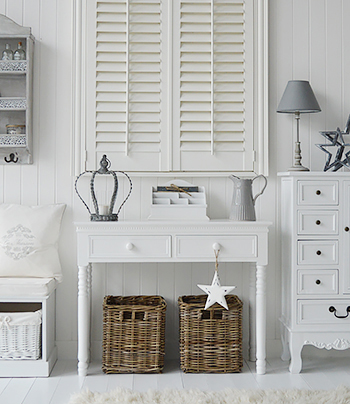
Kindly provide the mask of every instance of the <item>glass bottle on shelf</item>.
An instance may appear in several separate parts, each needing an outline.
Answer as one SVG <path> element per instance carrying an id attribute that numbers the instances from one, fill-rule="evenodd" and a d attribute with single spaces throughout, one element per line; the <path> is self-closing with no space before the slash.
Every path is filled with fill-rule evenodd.
<path id="1" fill-rule="evenodd" d="M 2 53 L 2 60 L 13 60 L 14 56 L 13 51 L 11 49 L 10 44 L 7 44 L 5 45 L 5 49 Z"/>
<path id="2" fill-rule="evenodd" d="M 22 47 L 22 42 L 18 42 L 18 46 L 14 53 L 14 60 L 25 60 L 26 57 L 24 49 Z"/>

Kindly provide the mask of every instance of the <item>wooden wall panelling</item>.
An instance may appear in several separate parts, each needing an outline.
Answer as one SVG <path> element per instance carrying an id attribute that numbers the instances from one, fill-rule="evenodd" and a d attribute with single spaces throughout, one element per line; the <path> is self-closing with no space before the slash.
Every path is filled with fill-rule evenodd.
<path id="1" fill-rule="evenodd" d="M 23 26 L 31 27 L 34 38 L 34 45 L 33 78 L 33 119 L 32 123 L 33 139 L 33 145 L 32 152 L 33 164 L 21 166 L 21 203 L 32 205 L 38 204 L 38 160 L 39 156 L 38 151 L 38 147 L 40 134 L 39 132 L 40 126 L 39 121 L 36 117 L 38 117 L 40 100 L 39 96 L 40 82 L 40 71 L 38 67 L 40 66 L 40 51 L 41 47 L 40 36 L 40 20 L 41 16 L 40 9 L 41 0 L 33 0 L 29 2 L 27 1 L 23 3 Z"/>
<path id="2" fill-rule="evenodd" d="M 175 329 L 174 324 L 179 318 L 175 315 L 176 307 L 176 300 L 174 283 L 175 277 L 175 273 L 177 269 L 178 265 L 173 263 L 158 263 L 158 294 L 166 300 L 167 304 L 166 318 L 165 333 L 166 343 L 165 347 L 167 356 L 172 354 L 177 351 L 177 343 L 178 339 L 175 335 Z"/>
<path id="3" fill-rule="evenodd" d="M 277 114 L 276 111 L 277 108 L 288 81 L 294 78 L 292 69 L 293 63 L 292 53 L 293 29 L 293 23 L 292 19 L 293 13 L 293 0 L 286 0 L 282 2 L 275 0 L 276 18 L 275 23 L 277 36 L 272 38 L 270 47 L 276 47 L 276 59 L 270 63 L 276 64 L 276 79 L 277 101 L 276 105 L 271 106 L 271 111 L 276 113 L 277 124 L 276 129 L 276 133 L 272 135 L 272 143 L 275 135 L 276 147 L 277 152 L 274 157 L 276 160 L 276 167 L 278 171 L 288 170 L 291 165 L 294 151 L 294 144 L 296 135 L 293 117 L 288 114 Z"/>
<path id="4" fill-rule="evenodd" d="M 56 164 L 61 163 L 56 160 L 55 149 L 55 138 L 57 135 L 56 125 L 57 121 L 56 111 L 57 111 L 57 77 L 57 36 L 58 32 L 56 6 L 57 8 L 57 1 L 51 2 L 42 1 L 41 6 L 41 19 L 40 23 L 41 43 L 40 65 L 35 67 L 40 69 L 40 93 L 39 97 L 40 103 L 40 109 L 38 118 L 40 122 L 39 149 L 38 161 L 39 163 L 39 171 L 38 200 L 39 204 L 53 203 L 56 187 L 55 178 Z"/>
<path id="5" fill-rule="evenodd" d="M 350 113 L 350 97 L 349 78 L 348 73 L 350 70 L 350 54 L 349 50 L 350 46 L 350 25 L 348 22 L 348 16 L 350 12 L 350 2 L 345 0 L 342 4 L 342 36 L 343 40 L 342 45 L 342 63 L 343 61 L 342 70 L 342 86 L 343 90 L 342 99 L 342 113 L 344 125 Z"/>
<path id="6" fill-rule="evenodd" d="M 300 80 L 310 80 L 309 63 L 309 0 L 293 0 L 293 14 L 292 18 L 293 24 L 293 44 L 292 48 L 293 54 L 293 79 Z M 310 114 L 302 114 L 300 121 L 300 137 L 302 153 L 302 164 L 310 169 L 310 138 L 309 134 L 310 124 Z M 295 132 L 292 134 L 296 137 L 296 125 L 294 125 Z M 312 81 L 310 86 L 314 87 Z"/>
<path id="7" fill-rule="evenodd" d="M 227 180 L 227 178 L 214 177 L 210 180 L 208 184 L 207 195 L 207 202 L 209 206 L 207 211 L 207 215 L 212 219 L 219 219 L 228 218 L 229 214 L 227 211 L 227 207 L 225 203 L 226 189 L 227 182 L 232 180 Z"/>
<path id="8" fill-rule="evenodd" d="M 5 166 L 4 170 L 5 176 L 3 185 L 4 187 L 4 203 L 21 203 L 21 168 L 22 167 L 10 164 Z M 23 19 L 23 9 L 21 0 L 14 0 L 12 1 L 8 1 L 6 5 L 6 16 L 12 19 L 19 24 L 22 25 Z"/>
<path id="9" fill-rule="evenodd" d="M 310 121 L 310 158 L 312 170 L 323 170 L 326 154 L 314 145 L 323 143 L 324 139 L 319 133 L 319 131 L 328 129 L 325 127 L 326 119 L 327 104 L 326 93 L 326 37 L 327 33 L 325 29 L 326 13 L 324 0 L 309 0 L 310 16 L 309 22 L 310 26 L 310 76 L 314 92 L 322 111 L 313 115 Z"/>
<path id="10" fill-rule="evenodd" d="M 124 264 L 107 264 L 106 276 L 105 295 L 114 295 L 116 296 L 124 294 Z"/>
<path id="11" fill-rule="evenodd" d="M 56 91 L 56 118 L 55 125 L 56 135 L 54 141 L 55 156 L 56 162 L 54 175 L 55 177 L 55 183 L 54 198 L 55 202 L 65 202 L 67 205 L 63 220 L 63 224 L 61 229 L 60 250 L 66 253 L 61 255 L 61 262 L 63 270 L 63 282 L 57 290 L 57 307 L 59 307 L 56 314 L 57 318 L 57 324 L 64 324 L 68 312 L 72 312 L 71 327 L 58 327 L 57 334 L 57 339 L 62 340 L 73 340 L 73 335 L 74 323 L 76 308 L 75 296 L 76 274 L 76 267 L 73 262 L 76 256 L 75 247 L 75 235 L 73 223 L 74 219 L 73 214 L 72 205 L 74 194 L 73 182 L 74 178 L 70 177 L 70 158 L 71 134 L 70 118 L 72 103 L 71 99 L 66 95 L 71 93 L 72 67 L 72 48 L 70 40 L 72 36 L 71 27 L 71 22 L 67 15 L 67 10 L 71 9 L 71 0 L 61 0 L 57 2 L 57 25 L 59 29 L 56 42 L 57 50 Z"/>
<path id="12" fill-rule="evenodd" d="M 92 279 L 93 284 L 92 293 L 92 314 L 91 337 L 92 341 L 102 341 L 103 315 L 103 308 L 102 310 L 103 300 L 104 296 L 107 295 L 106 290 L 106 285 L 107 281 L 106 274 L 106 270 L 107 264 L 99 264 L 93 264 Z M 98 354 L 98 350 L 94 355 Z"/>
<path id="13" fill-rule="evenodd" d="M 140 293 L 143 295 L 157 295 L 158 293 L 158 275 L 159 271 L 158 269 L 161 264 L 147 263 L 143 263 L 141 267 L 141 275 L 140 273 L 141 281 L 141 288 Z"/>
<path id="14" fill-rule="evenodd" d="M 342 38 L 341 36 L 342 32 L 342 1 L 340 0 L 334 1 L 326 0 L 326 20 L 325 24 L 326 30 L 326 40 L 325 44 L 326 48 L 326 63 L 325 67 L 327 75 L 326 78 L 326 89 L 327 107 L 326 114 L 327 118 L 326 122 L 327 130 L 334 130 L 339 126 L 343 126 L 345 123 L 341 122 L 342 100 Z"/>

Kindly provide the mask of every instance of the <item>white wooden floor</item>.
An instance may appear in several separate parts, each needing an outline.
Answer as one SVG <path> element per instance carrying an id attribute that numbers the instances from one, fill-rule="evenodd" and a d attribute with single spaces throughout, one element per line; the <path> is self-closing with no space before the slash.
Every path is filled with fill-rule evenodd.
<path id="1" fill-rule="evenodd" d="M 168 388 L 185 389 L 220 390 L 226 388 L 251 389 L 287 389 L 291 388 L 306 389 L 332 389 L 342 384 L 350 387 L 350 358 L 325 358 L 311 359 L 303 358 L 303 372 L 294 376 L 288 372 L 288 364 L 278 359 L 268 360 L 267 375 L 256 375 L 254 362 L 245 362 L 242 373 L 236 374 L 183 374 L 175 361 L 167 364 L 162 374 L 120 374 L 106 375 L 101 370 L 101 364 L 94 362 L 90 367 L 88 377 L 77 377 L 76 366 L 76 361 L 58 361 L 49 378 L 0 378 L 0 404 L 67 404 L 71 395 L 82 389 L 88 389 L 101 392 L 111 390 L 120 386 L 140 391 L 151 389 L 159 389 Z"/>

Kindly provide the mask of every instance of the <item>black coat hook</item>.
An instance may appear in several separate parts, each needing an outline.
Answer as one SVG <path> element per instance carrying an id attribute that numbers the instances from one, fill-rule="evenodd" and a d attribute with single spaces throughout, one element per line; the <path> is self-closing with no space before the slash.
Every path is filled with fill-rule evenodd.
<path id="1" fill-rule="evenodd" d="M 14 156 L 16 156 L 15 153 L 10 153 L 9 158 L 9 159 L 6 157 L 4 157 L 5 162 L 10 163 L 10 162 L 17 163 L 19 159 L 17 159 L 19 158 Z"/>

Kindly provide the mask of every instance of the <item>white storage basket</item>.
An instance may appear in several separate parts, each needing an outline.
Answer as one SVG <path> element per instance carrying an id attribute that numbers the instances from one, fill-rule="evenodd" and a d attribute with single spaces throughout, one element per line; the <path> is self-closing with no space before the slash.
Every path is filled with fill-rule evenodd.
<path id="1" fill-rule="evenodd" d="M 0 359 L 20 360 L 27 359 L 39 359 L 41 356 L 41 334 L 42 312 L 43 311 L 39 310 L 34 312 L 4 312 L 0 313 Z"/>

